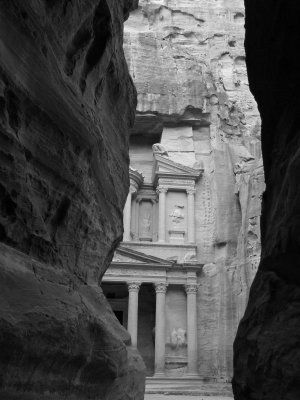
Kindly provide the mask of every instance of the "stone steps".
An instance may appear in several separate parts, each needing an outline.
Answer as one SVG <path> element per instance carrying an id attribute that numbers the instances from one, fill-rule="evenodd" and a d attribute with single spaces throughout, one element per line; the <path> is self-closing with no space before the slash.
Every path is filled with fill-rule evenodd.
<path id="1" fill-rule="evenodd" d="M 150 394 L 154 394 L 183 395 L 190 395 L 197 396 L 195 395 L 210 396 L 226 396 L 233 399 L 231 385 L 228 383 L 205 383 L 198 378 L 192 377 L 193 378 L 185 377 L 183 378 L 179 377 L 173 378 L 169 377 L 165 378 L 160 378 L 152 377 L 146 379 L 146 389 L 145 393 Z"/>

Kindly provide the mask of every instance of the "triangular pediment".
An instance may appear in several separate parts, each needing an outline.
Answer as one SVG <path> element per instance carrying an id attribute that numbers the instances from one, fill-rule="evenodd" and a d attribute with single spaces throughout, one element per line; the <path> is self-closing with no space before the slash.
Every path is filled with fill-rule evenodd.
<path id="1" fill-rule="evenodd" d="M 155 154 L 155 157 L 153 169 L 153 180 L 154 182 L 159 175 L 168 176 L 175 176 L 179 178 L 193 179 L 196 180 L 200 176 L 204 169 L 200 165 L 195 168 L 189 167 L 185 165 L 175 162 L 168 158 L 160 155 Z"/>
<path id="2" fill-rule="evenodd" d="M 127 264 L 145 264 L 168 266 L 173 266 L 174 262 L 156 257 L 145 254 L 124 246 L 120 245 L 116 250 L 112 262 L 114 264 L 122 263 Z"/>

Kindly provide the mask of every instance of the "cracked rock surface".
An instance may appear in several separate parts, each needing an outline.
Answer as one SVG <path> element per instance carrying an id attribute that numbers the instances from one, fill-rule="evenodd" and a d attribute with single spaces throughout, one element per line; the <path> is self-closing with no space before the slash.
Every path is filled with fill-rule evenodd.
<path id="1" fill-rule="evenodd" d="M 205 170 L 198 184 L 195 197 L 197 258 L 204 267 L 199 279 L 198 304 L 198 345 L 199 373 L 204 379 L 229 383 L 232 376 L 232 344 L 238 323 L 244 312 L 250 286 L 257 269 L 260 253 L 260 206 L 264 183 L 260 141 L 260 119 L 256 103 L 250 92 L 247 78 L 244 48 L 244 0 L 140 0 L 139 5 L 125 24 L 124 49 L 129 68 L 138 92 L 137 116 L 132 134 L 149 136 L 162 134 L 161 141 L 175 161 L 191 166 L 196 162 L 201 162 Z M 174 128 L 181 130 L 190 151 L 175 149 L 169 136 Z M 132 160 L 134 168 L 140 168 L 137 157 Z"/>
<path id="2" fill-rule="evenodd" d="M 113 251 L 122 237 L 122 211 L 128 189 L 128 128 L 132 125 L 136 103 L 136 93 L 128 72 L 122 49 L 123 35 L 123 23 L 131 9 L 137 6 L 136 1 L 122 0 L 17 1 L 0 2 L 0 256 L 0 398 L 18 399 L 99 399 L 142 399 L 144 387 L 144 367 L 140 357 L 130 347 L 129 335 L 118 323 L 111 311 L 98 285 L 112 257 Z"/>

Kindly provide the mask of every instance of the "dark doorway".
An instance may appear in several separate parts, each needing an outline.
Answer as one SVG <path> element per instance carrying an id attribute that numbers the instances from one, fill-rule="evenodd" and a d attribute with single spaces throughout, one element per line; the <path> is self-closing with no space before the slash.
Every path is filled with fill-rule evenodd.
<path id="1" fill-rule="evenodd" d="M 122 326 L 123 325 L 127 330 L 128 306 L 128 291 L 127 284 L 123 282 L 102 282 L 101 286 L 104 294 L 106 297 L 116 317 Z"/>

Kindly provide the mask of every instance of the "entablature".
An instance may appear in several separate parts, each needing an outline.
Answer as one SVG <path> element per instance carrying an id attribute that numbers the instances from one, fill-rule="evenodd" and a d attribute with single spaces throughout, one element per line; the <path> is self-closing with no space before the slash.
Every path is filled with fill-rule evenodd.
<path id="1" fill-rule="evenodd" d="M 195 281 L 198 275 L 202 270 L 203 265 L 198 262 L 192 257 L 186 258 L 178 262 L 175 260 L 170 260 L 152 256 L 120 245 L 120 246 L 116 251 L 111 264 L 104 276 L 103 281 L 110 281 L 114 282 L 134 280 L 140 282 L 159 282 L 164 279 L 171 284 L 187 284 L 191 281 Z"/>

